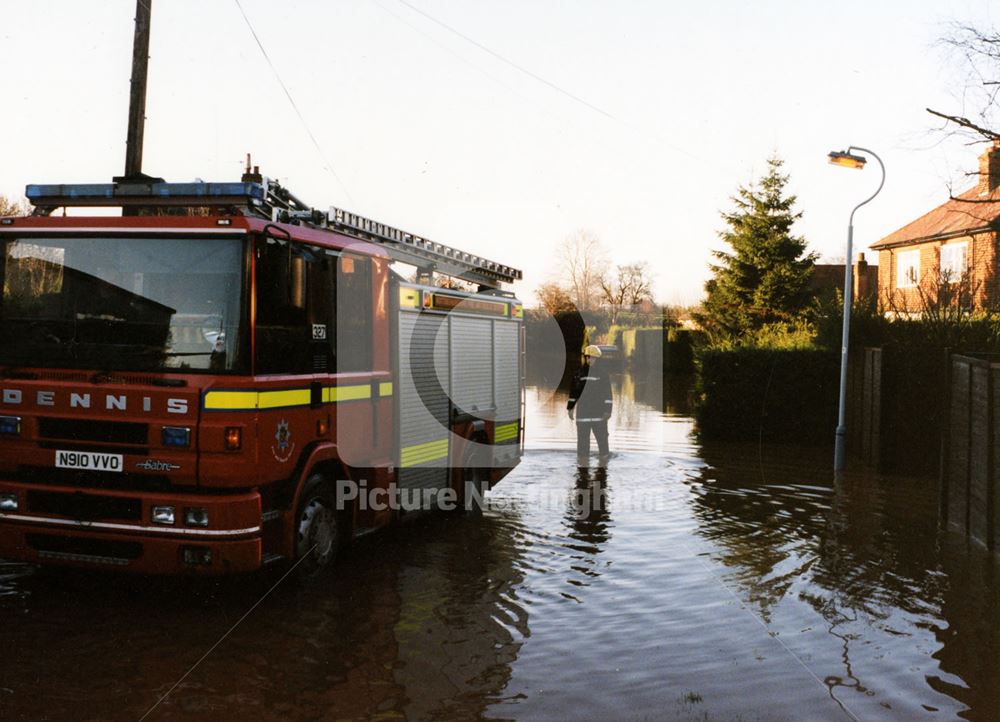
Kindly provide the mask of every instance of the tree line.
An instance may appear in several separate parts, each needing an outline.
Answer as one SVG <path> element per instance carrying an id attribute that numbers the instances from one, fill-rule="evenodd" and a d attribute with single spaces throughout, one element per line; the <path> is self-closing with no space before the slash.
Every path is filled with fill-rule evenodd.
<path id="1" fill-rule="evenodd" d="M 579 230 L 559 243 L 556 250 L 556 269 L 554 275 L 535 290 L 541 308 L 552 315 L 575 311 L 606 310 L 613 325 L 623 311 L 635 309 L 645 302 L 652 302 L 652 272 L 647 262 L 639 261 L 612 266 L 605 247 L 597 236 L 587 230 Z"/>

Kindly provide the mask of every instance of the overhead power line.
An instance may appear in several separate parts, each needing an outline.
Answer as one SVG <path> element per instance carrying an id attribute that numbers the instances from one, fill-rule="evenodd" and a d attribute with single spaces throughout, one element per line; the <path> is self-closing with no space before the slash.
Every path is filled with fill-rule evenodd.
<path id="1" fill-rule="evenodd" d="M 696 160 L 703 160 L 700 156 L 683 147 L 667 141 L 661 137 L 649 133 L 643 129 L 627 121 L 613 115 L 602 108 L 578 96 L 536 73 L 511 60 L 471 37 L 441 20 L 433 16 L 406 0 L 398 0 L 399 3 L 484 52 L 517 70 L 521 73 L 571 99 L 575 102 L 615 122 L 619 123 L 646 138 L 670 150 Z"/>
<path id="2" fill-rule="evenodd" d="M 429 14 L 405 0 L 397 0 L 403 5 L 464 40 L 522 73 L 551 88 L 571 99 L 612 120 L 617 120 L 614 116 L 601 108 L 568 91 L 556 84 L 507 58 L 458 30 Z"/>
<path id="3" fill-rule="evenodd" d="M 347 187 L 330 162 L 309 126 L 306 120 L 270 58 L 260 39 L 239 0 L 234 1 L 260 50 L 305 130 L 323 161 L 326 168 L 341 187 L 350 202 L 355 203 Z"/>

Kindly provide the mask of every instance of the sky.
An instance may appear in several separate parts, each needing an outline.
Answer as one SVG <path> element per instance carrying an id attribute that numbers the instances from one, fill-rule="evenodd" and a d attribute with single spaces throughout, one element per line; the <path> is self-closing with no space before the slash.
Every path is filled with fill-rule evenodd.
<path id="1" fill-rule="evenodd" d="M 524 270 L 525 280 L 513 288 L 529 304 L 535 287 L 556 272 L 555 250 L 560 241 L 582 229 L 599 237 L 614 263 L 649 262 L 658 302 L 689 305 L 700 300 L 722 221 L 738 188 L 761 176 L 772 153 L 781 157 L 803 218 L 795 229 L 825 261 L 844 259 L 848 213 L 878 185 L 877 163 L 860 172 L 828 165 L 826 153 L 855 145 L 876 151 L 887 167 L 886 188 L 854 218 L 857 251 L 946 200 L 950 183 L 962 190 L 982 148 L 945 136 L 925 107 L 962 114 L 962 67 L 937 42 L 955 20 L 989 26 L 999 21 L 987 0 L 944 0 L 807 2 L 791 0 L 673 2 L 669 0 L 465 0 L 153 0 L 144 171 L 171 181 L 239 179 L 247 152 L 262 169 L 317 209 L 334 205 Z M 131 0 L 36 0 L 5 4 L 0 37 L 0 67 L 4 68 L 0 194 L 20 199 L 28 183 L 106 182 L 123 172 L 135 1 Z"/>

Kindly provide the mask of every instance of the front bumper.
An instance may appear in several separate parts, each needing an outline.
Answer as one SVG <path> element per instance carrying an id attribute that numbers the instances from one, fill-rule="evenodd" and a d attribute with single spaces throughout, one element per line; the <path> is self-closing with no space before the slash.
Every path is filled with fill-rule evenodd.
<path id="1" fill-rule="evenodd" d="M 261 567 L 262 556 L 260 496 L 255 492 L 220 496 L 92 490 L 0 481 L 0 494 L 17 494 L 19 509 L 0 512 L 0 558 L 39 564 L 108 569 L 149 574 L 197 574 L 218 575 L 252 571 Z M 151 523 L 154 506 L 173 506 L 179 511 L 174 525 L 164 525 Z M 210 525 L 206 527 L 185 526 L 183 514 L 187 507 L 207 510 Z M 102 518 L 100 509 L 132 509 L 128 518 Z"/>

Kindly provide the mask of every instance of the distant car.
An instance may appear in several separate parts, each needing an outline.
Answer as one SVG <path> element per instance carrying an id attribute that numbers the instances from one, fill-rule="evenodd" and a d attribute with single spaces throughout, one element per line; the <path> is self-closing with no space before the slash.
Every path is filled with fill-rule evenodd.
<path id="1" fill-rule="evenodd" d="M 619 349 L 616 345 L 604 344 L 597 345 L 601 352 L 601 359 L 604 364 L 615 367 L 622 366 L 624 359 Z"/>

